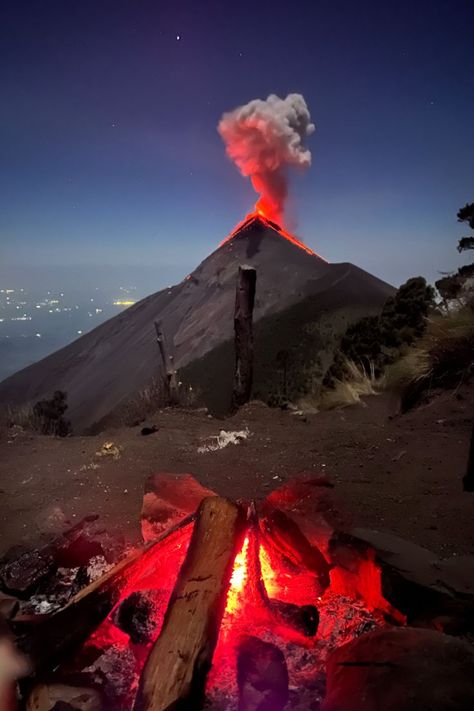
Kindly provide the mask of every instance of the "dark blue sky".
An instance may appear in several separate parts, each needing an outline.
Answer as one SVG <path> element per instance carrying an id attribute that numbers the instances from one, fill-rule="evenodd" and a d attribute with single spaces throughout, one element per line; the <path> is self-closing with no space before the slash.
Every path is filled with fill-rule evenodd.
<path id="1" fill-rule="evenodd" d="M 157 288 L 184 275 L 206 256 L 253 206 L 255 193 L 226 157 L 216 126 L 222 113 L 253 98 L 298 91 L 304 95 L 318 129 L 309 142 L 314 157 L 311 171 L 292 180 L 290 209 L 298 236 L 331 261 L 351 261 L 396 284 L 419 272 L 431 278 L 468 260 L 457 255 L 455 245 L 464 228 L 456 223 L 457 208 L 474 198 L 474 54 L 473 47 L 474 5 L 472 0 L 353 1 L 247 2 L 128 0 L 0 0 L 0 257 L 4 272 L 14 265 L 102 265 L 156 268 Z"/>

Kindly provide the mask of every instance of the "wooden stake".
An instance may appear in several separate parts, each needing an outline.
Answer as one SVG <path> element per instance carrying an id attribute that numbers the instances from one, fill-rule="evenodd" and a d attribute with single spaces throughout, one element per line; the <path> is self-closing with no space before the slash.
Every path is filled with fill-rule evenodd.
<path id="1" fill-rule="evenodd" d="M 253 377 L 253 326 L 252 322 L 256 284 L 256 269 L 249 266 L 239 266 L 234 318 L 235 344 L 235 364 L 234 383 L 232 397 L 232 409 L 236 410 L 249 401 L 251 393 Z"/>
<path id="2" fill-rule="evenodd" d="M 220 624 L 225 608 L 228 586 L 236 553 L 241 544 L 245 527 L 245 514 L 239 507 L 227 500 L 219 497 L 211 497 L 203 500 L 199 509 L 187 555 L 178 577 L 164 620 L 162 630 L 149 656 L 142 673 L 134 711 L 170 711 L 179 709 L 197 711 L 203 707 L 205 684 L 218 636 Z"/>
<path id="3" fill-rule="evenodd" d="M 174 367 L 174 359 L 172 355 L 167 356 L 165 336 L 162 329 L 161 322 L 155 322 L 154 323 L 157 336 L 157 342 L 159 347 L 165 373 L 167 388 L 168 399 L 170 405 L 177 405 L 179 402 L 179 397 L 177 377 L 176 371 Z"/>

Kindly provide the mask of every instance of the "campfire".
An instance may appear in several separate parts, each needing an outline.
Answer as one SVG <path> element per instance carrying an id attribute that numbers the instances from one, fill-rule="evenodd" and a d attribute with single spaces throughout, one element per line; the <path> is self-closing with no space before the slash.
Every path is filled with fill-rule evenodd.
<path id="1" fill-rule="evenodd" d="M 215 495 L 203 499 L 197 509 L 174 523 L 140 549 L 136 550 L 72 597 L 63 608 L 37 621 L 21 615 L 14 625 L 19 645 L 30 655 L 34 669 L 34 684 L 24 683 L 24 694 L 29 699 L 27 708 L 42 708 L 34 703 L 44 682 L 53 680 L 98 690 L 107 703 L 106 708 L 156 711 L 175 708 L 249 711 L 253 709 L 299 709 L 318 708 L 324 694 L 326 658 L 334 649 L 366 632 L 404 619 L 382 596 L 378 566 L 368 555 L 351 572 L 328 562 L 327 541 L 309 540 L 290 514 L 276 505 L 278 501 L 272 495 L 260 504 L 228 501 Z"/>

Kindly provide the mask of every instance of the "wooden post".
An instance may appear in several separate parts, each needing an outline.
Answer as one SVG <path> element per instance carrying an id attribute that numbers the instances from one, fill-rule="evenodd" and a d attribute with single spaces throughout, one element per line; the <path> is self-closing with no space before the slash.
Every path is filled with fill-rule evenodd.
<path id="1" fill-rule="evenodd" d="M 199 711 L 203 706 L 207 673 L 210 668 L 222 617 L 225 609 L 228 586 L 236 553 L 241 544 L 245 527 L 246 516 L 241 508 L 227 500 L 219 497 L 210 497 L 203 500 L 200 506 L 186 558 L 178 576 L 165 616 L 161 632 L 149 656 L 142 673 L 133 711 L 170 711 L 180 709 Z"/>
<path id="2" fill-rule="evenodd" d="M 465 475 L 463 479 L 463 490 L 469 492 L 474 492 L 474 423 L 473 428 L 471 434 L 469 453 L 468 457 L 467 470 Z"/>
<path id="3" fill-rule="evenodd" d="M 179 401 L 178 385 L 177 380 L 176 371 L 174 367 L 174 360 L 172 355 L 167 356 L 165 337 L 162 328 L 161 323 L 155 321 L 154 323 L 157 336 L 157 342 L 159 347 L 165 373 L 167 388 L 168 400 L 170 405 L 177 405 Z"/>
<path id="4" fill-rule="evenodd" d="M 256 269 L 245 265 L 239 267 L 234 316 L 235 346 L 235 364 L 234 383 L 232 397 L 232 410 L 236 410 L 250 400 L 253 377 L 253 326 L 252 322 L 256 283 Z"/>

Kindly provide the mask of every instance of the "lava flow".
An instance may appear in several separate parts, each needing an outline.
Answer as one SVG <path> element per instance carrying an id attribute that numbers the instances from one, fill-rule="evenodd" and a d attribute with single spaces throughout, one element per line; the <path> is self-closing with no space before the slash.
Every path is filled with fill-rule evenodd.
<path id="1" fill-rule="evenodd" d="M 270 229 L 276 232 L 281 236 L 310 255 L 326 261 L 325 259 L 315 252 L 289 232 L 285 230 L 277 223 L 269 219 L 261 209 L 257 209 L 255 212 L 249 213 L 219 245 L 222 246 L 228 243 L 241 232 L 245 230 L 256 222 L 261 224 L 265 228 Z"/>

